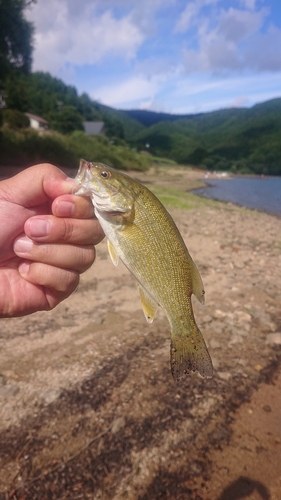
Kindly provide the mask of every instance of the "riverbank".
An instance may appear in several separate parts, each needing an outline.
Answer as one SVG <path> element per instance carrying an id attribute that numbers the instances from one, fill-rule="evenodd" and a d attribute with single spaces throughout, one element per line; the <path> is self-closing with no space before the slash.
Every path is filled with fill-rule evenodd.
<path id="1" fill-rule="evenodd" d="M 142 313 L 135 280 L 121 264 L 116 269 L 108 259 L 105 241 L 97 246 L 97 263 L 84 275 L 77 292 L 52 312 L 35 314 L 29 317 L 1 321 L 0 386 L 0 498 L 65 499 L 149 500 L 153 499 L 228 500 L 242 498 L 280 500 L 281 442 L 280 418 L 281 408 L 280 364 L 281 320 L 281 219 L 223 203 L 201 199 L 187 192 L 205 179 L 199 172 L 177 169 L 169 170 L 158 168 L 147 173 L 134 173 L 166 202 L 200 271 L 206 290 L 205 307 L 194 301 L 194 309 L 198 324 L 208 344 L 215 368 L 214 378 L 205 380 L 193 375 L 180 384 L 173 384 L 169 365 L 169 325 L 160 310 L 153 324 L 147 324 Z"/>

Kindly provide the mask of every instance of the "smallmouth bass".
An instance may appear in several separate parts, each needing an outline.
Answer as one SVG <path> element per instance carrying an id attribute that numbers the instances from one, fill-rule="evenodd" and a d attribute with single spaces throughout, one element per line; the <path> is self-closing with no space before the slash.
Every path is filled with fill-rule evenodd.
<path id="1" fill-rule="evenodd" d="M 75 182 L 74 193 L 90 196 L 98 219 L 108 240 L 108 249 L 113 264 L 117 266 L 119 258 L 134 276 L 138 282 L 142 307 L 147 321 L 152 322 L 160 305 L 163 309 L 169 321 L 171 329 L 171 341 L 170 358 L 172 375 L 175 380 L 181 380 L 192 371 L 197 372 L 203 376 L 211 377 L 213 372 L 211 359 L 202 335 L 196 324 L 191 303 L 191 295 L 194 294 L 200 302 L 204 304 L 204 290 L 202 280 L 179 231 L 172 218 L 158 199 L 150 190 L 132 178 L 101 163 L 91 163 L 81 159 Z"/>

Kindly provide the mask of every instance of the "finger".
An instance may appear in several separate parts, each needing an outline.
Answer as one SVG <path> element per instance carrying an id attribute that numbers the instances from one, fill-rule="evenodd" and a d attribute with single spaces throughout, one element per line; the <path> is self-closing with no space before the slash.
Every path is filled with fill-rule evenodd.
<path id="1" fill-rule="evenodd" d="M 94 217 L 94 208 L 92 203 L 89 197 L 78 196 L 69 194 L 60 196 L 55 199 L 52 205 L 52 212 L 55 216 L 60 217 L 69 217 L 81 219 L 91 218 Z"/>
<path id="2" fill-rule="evenodd" d="M 51 243 L 51 242 L 76 244 L 81 245 L 96 245 L 104 238 L 104 234 L 100 225 L 97 219 L 83 219 L 61 218 L 49 215 L 51 216 L 34 216 L 27 220 L 24 227 L 25 234 L 32 240 Z"/>
<path id="3" fill-rule="evenodd" d="M 26 236 L 23 236 L 15 240 L 14 245 L 14 251 L 16 255 L 22 258 L 65 269 L 70 269 L 81 273 L 88 269 L 93 263 L 95 259 L 95 249 L 93 245 L 79 245 L 57 244 L 42 244 L 34 242 L 34 241 Z"/>
<path id="4" fill-rule="evenodd" d="M 62 171 L 56 167 L 50 164 L 40 164 L 26 169 L 10 179 L 5 180 L 2 185 L 6 200 L 11 201 L 29 208 L 42 204 L 50 199 L 54 199 L 60 195 L 71 192 L 72 188 L 72 183 Z"/>
<path id="5" fill-rule="evenodd" d="M 45 293 L 50 308 L 54 307 L 61 301 L 68 297 L 77 287 L 79 283 L 79 275 L 76 271 L 58 268 L 40 263 L 31 263 L 26 261 L 21 263 L 18 269 L 22 277 L 27 281 L 33 284 L 42 286 L 46 288 Z"/>

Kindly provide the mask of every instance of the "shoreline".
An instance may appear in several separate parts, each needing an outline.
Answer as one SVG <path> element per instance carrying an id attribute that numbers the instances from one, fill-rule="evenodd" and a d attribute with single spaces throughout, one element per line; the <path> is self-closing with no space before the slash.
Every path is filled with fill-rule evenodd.
<path id="1" fill-rule="evenodd" d="M 264 182 L 281 178 L 270 176 L 261 178 L 257 177 L 241 176 L 236 176 L 234 177 L 205 179 L 205 187 L 194 188 L 192 191 L 195 195 L 205 199 L 209 199 L 225 203 L 230 203 L 243 208 L 256 211 L 260 213 L 266 213 L 275 217 L 280 218 L 281 214 L 275 211 L 280 207 L 273 206 L 273 208 L 269 207 L 260 207 L 259 205 L 264 203 L 268 205 L 268 197 L 261 198 L 265 196 L 263 190 L 260 194 L 259 203 L 255 197 L 252 199 L 248 191 L 243 194 L 243 185 L 239 186 L 240 190 L 236 195 L 242 199 L 234 200 L 233 197 L 235 197 L 234 193 L 230 190 L 222 191 L 223 183 L 229 181 L 233 182 L 237 180 L 247 180 Z M 214 184 L 210 183 L 210 180 L 215 183 Z M 216 190 L 216 195 L 212 194 Z M 203 189 L 207 192 L 202 193 Z M 228 191 L 228 195 L 224 194 Z M 219 182 L 216 185 L 215 182 Z M 245 197 L 247 200 L 245 203 Z"/>

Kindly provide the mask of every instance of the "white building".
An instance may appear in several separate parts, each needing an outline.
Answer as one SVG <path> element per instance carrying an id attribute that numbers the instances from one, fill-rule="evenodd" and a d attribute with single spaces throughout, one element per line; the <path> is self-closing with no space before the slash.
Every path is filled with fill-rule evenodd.
<path id="1" fill-rule="evenodd" d="M 25 114 L 29 119 L 30 123 L 30 127 L 37 130 L 44 130 L 48 129 L 48 121 L 36 115 L 34 115 L 30 113 L 25 113 Z"/>

